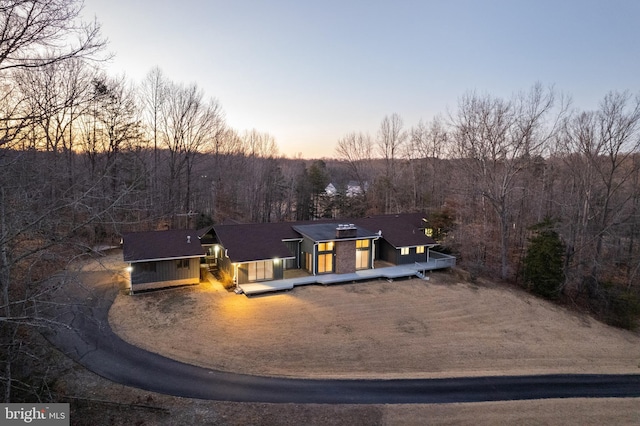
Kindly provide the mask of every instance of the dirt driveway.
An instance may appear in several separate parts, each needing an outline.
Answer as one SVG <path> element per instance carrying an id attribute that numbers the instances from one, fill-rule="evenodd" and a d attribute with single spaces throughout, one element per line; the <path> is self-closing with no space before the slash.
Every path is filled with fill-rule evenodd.
<path id="1" fill-rule="evenodd" d="M 457 281 L 451 274 L 437 273 L 428 281 L 415 279 L 391 282 L 382 281 L 322 287 L 318 286 L 299 287 L 289 292 L 249 298 L 226 291 L 218 283 L 206 283 L 198 286 L 132 296 L 119 295 L 111 308 L 109 319 L 113 330 L 128 342 L 178 360 L 210 368 L 251 374 L 305 377 L 368 377 L 387 378 L 564 373 L 640 373 L 640 335 L 606 326 L 588 317 L 574 314 L 522 292 L 489 284 L 474 285 Z"/>

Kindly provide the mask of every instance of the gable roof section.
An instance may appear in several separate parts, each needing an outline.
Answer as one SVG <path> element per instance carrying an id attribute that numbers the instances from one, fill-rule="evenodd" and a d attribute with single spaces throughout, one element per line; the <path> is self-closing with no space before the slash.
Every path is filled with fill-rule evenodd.
<path id="1" fill-rule="evenodd" d="M 424 234 L 424 229 L 426 224 L 424 221 L 424 214 L 420 213 L 406 213 L 408 214 L 388 215 L 383 215 L 351 220 L 355 224 L 375 231 L 382 230 L 382 238 L 395 247 L 407 247 L 431 245 L 437 245 L 436 241 Z"/>
<path id="2" fill-rule="evenodd" d="M 167 230 L 165 231 L 157 231 L 137 232 L 127 233 L 123 235 L 123 257 L 125 262 L 135 263 L 145 261 L 153 261 L 200 257 L 205 255 L 204 250 L 198 238 L 198 231 L 192 230 Z"/>
<path id="3" fill-rule="evenodd" d="M 294 257 L 282 240 L 298 240 L 302 239 L 292 228 L 293 223 L 280 222 L 276 223 L 234 224 L 213 226 L 218 240 L 226 250 L 227 254 L 231 262 L 238 263 L 279 258 L 283 259 Z"/>

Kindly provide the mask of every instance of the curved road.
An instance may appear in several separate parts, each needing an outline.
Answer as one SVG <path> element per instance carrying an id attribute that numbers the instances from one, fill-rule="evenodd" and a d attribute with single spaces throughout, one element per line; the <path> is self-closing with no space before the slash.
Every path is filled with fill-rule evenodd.
<path id="1" fill-rule="evenodd" d="M 640 375 L 559 375 L 483 377 L 439 379 L 349 380 L 326 380 L 261 377 L 217 371 L 182 363 L 142 349 L 123 341 L 111 329 L 108 323 L 108 311 L 118 291 L 114 284 L 99 284 L 89 291 L 84 287 L 67 288 L 66 295 L 59 295 L 59 301 L 76 302 L 62 310 L 53 311 L 57 320 L 69 326 L 59 328 L 46 337 L 65 353 L 93 372 L 114 382 L 155 392 L 183 397 L 238 402 L 365 404 L 475 402 L 487 401 L 583 397 L 640 397 Z"/>

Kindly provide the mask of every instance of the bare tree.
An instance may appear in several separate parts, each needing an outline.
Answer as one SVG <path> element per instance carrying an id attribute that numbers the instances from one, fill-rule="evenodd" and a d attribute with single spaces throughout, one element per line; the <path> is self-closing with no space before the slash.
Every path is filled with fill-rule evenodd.
<path id="1" fill-rule="evenodd" d="M 348 134 L 339 140 L 336 147 L 336 152 L 339 158 L 346 161 L 352 177 L 359 185 L 363 195 L 366 196 L 368 185 L 371 178 L 371 164 L 373 153 L 373 142 L 369 134 L 360 132 L 358 133 L 353 132 Z"/>
<path id="2" fill-rule="evenodd" d="M 384 200 L 384 210 L 386 214 L 392 211 L 392 205 L 396 204 L 394 209 L 398 211 L 397 201 L 395 197 L 397 170 L 397 162 L 407 139 L 407 134 L 403 129 L 403 122 L 400 116 L 394 113 L 390 116 L 385 116 L 381 123 L 378 131 L 377 146 L 379 155 L 383 158 L 385 166 L 385 174 L 381 183 Z"/>
<path id="3" fill-rule="evenodd" d="M 77 21 L 83 3 L 76 0 L 55 0 L 51 1 L 29 0 L 5 0 L 0 7 L 0 20 L 2 24 L 0 34 L 0 72 L 11 69 L 23 68 L 36 68 L 73 58 L 92 58 L 105 47 L 106 42 L 101 38 L 98 22 L 88 24 Z"/>
<path id="4" fill-rule="evenodd" d="M 31 120 L 28 126 L 30 140 L 34 142 L 31 149 L 42 150 L 51 153 L 49 167 L 41 172 L 48 173 L 50 179 L 66 179 L 69 185 L 73 185 L 76 174 L 74 165 L 75 153 L 75 131 L 78 117 L 84 113 L 88 104 L 90 83 L 89 75 L 83 62 L 77 59 L 71 59 L 66 61 L 53 63 L 39 68 L 18 70 L 14 72 L 16 86 L 23 100 L 23 110 L 27 116 L 40 118 Z"/>
<path id="5" fill-rule="evenodd" d="M 162 111 L 167 95 L 167 83 L 160 68 L 154 67 L 147 75 L 141 86 L 141 97 L 144 108 L 143 108 L 146 113 L 146 122 L 151 134 L 149 139 L 153 141 L 153 164 L 152 183 L 155 193 L 157 190 L 157 181 L 159 154 L 158 150 L 159 144 L 160 123 Z"/>
<path id="6" fill-rule="evenodd" d="M 460 101 L 457 114 L 452 119 L 452 124 L 455 130 L 455 153 L 461 158 L 466 159 L 474 190 L 487 202 L 495 213 L 499 223 L 500 247 L 500 274 L 503 279 L 510 277 L 509 260 L 509 235 L 511 224 L 513 207 L 525 194 L 525 188 L 518 186 L 518 176 L 531 164 L 530 159 L 534 156 L 541 155 L 556 126 L 545 127 L 545 117 L 550 114 L 554 103 L 554 94 L 551 90 L 545 91 L 537 84 L 528 94 L 520 94 L 509 100 L 486 96 L 482 97 L 472 93 L 465 95 Z"/>
<path id="7" fill-rule="evenodd" d="M 175 215 L 181 209 L 185 215 L 191 213 L 192 201 L 192 174 L 194 165 L 204 151 L 208 151 L 215 145 L 213 141 L 221 136 L 224 129 L 223 113 L 220 105 L 215 100 L 205 103 L 203 99 L 204 93 L 194 84 L 186 87 L 181 85 L 172 84 L 168 85 L 167 96 L 162 115 L 162 129 L 163 143 L 169 152 L 169 165 L 168 198 L 171 214 Z"/>
<path id="8" fill-rule="evenodd" d="M 48 161 L 48 153 L 41 154 L 35 150 L 32 158 L 24 158 L 23 153 L 10 149 L 2 149 L 0 153 L 0 334 L 2 368 L 0 373 L 4 402 L 10 402 L 13 388 L 26 386 L 14 374 L 13 366 L 25 356 L 25 347 L 19 335 L 23 327 L 37 327 L 44 322 L 34 302 L 48 289 L 40 287 L 42 275 L 52 271 L 46 267 L 55 256 L 55 249 L 71 241 L 73 236 L 92 215 L 76 215 L 73 222 L 65 221 L 68 217 L 61 215 L 80 205 L 75 190 L 60 191 L 61 196 L 52 199 L 48 191 L 59 182 L 38 180 L 39 170 Z M 34 104 L 34 97 L 20 91 L 13 71 L 26 70 L 42 71 L 39 77 L 47 76 L 46 67 L 78 58 L 93 58 L 104 45 L 97 23 L 85 24 L 77 22 L 82 3 L 74 0 L 30 0 L 3 1 L 0 7 L 0 103 L 0 148 L 19 148 L 22 142 L 32 140 L 31 146 L 39 147 L 42 136 L 46 141 L 43 146 L 56 150 L 64 132 L 57 126 L 64 126 L 68 119 L 55 120 L 68 104 L 69 96 L 56 97 L 47 95 L 40 106 Z M 23 73 L 23 82 L 29 78 Z"/>
<path id="9" fill-rule="evenodd" d="M 412 205 L 414 209 L 421 209 L 425 201 L 424 189 L 430 188 L 429 200 L 433 206 L 440 207 L 444 202 L 444 195 L 443 191 L 446 181 L 444 174 L 448 168 L 444 167 L 442 161 L 448 148 L 449 138 L 448 132 L 441 118 L 436 117 L 428 123 L 420 121 L 417 126 L 411 127 L 409 140 L 405 147 L 406 153 L 404 157 L 408 159 L 412 182 Z"/>
<path id="10" fill-rule="evenodd" d="M 246 206 L 252 221 L 257 222 L 270 222 L 273 203 L 277 203 L 284 196 L 282 187 L 282 174 L 279 168 L 278 149 L 276 142 L 272 135 L 253 130 L 244 133 L 242 137 L 244 152 L 245 169 L 246 174 L 243 180 Z"/>
<path id="11" fill-rule="evenodd" d="M 588 282 L 590 291 L 597 293 L 607 254 L 611 255 L 612 251 L 605 249 L 607 245 L 623 236 L 628 239 L 626 223 L 634 220 L 634 183 L 640 167 L 637 157 L 640 150 L 640 97 L 633 98 L 628 92 L 620 93 L 613 92 L 606 95 L 597 111 L 578 113 L 565 121 L 561 138 L 564 162 L 571 174 L 573 190 L 566 192 L 575 196 L 565 198 L 565 203 L 572 203 L 572 220 L 569 224 L 569 256 L 579 265 L 585 263 L 589 265 Z"/>

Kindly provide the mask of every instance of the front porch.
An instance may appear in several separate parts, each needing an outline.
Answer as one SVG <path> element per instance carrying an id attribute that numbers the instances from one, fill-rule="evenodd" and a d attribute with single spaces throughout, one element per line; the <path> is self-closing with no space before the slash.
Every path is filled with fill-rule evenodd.
<path id="1" fill-rule="evenodd" d="M 299 273 L 300 270 L 288 271 L 296 276 L 279 280 L 261 282 L 255 283 L 240 284 L 236 287 L 248 296 L 252 295 L 293 289 L 296 286 L 315 284 L 327 285 L 370 280 L 384 278 L 389 280 L 414 276 L 424 279 L 424 273 L 427 271 L 447 268 L 455 266 L 456 261 L 455 257 L 436 252 L 432 252 L 428 262 L 416 262 L 412 264 L 397 265 L 378 267 L 371 269 L 367 269 L 345 274 L 329 274 L 311 275 Z"/>

